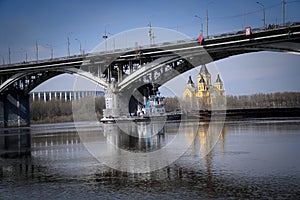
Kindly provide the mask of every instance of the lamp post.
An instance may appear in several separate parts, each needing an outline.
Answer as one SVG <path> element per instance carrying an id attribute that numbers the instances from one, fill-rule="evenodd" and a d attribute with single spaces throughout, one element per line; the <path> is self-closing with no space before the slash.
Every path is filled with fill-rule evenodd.
<path id="1" fill-rule="evenodd" d="M 69 35 L 67 38 L 67 54 L 69 58 L 70 56 L 70 44 Z"/>
<path id="2" fill-rule="evenodd" d="M 208 38 L 209 37 L 208 24 L 209 19 L 208 14 L 208 6 L 213 3 L 214 3 L 214 0 L 212 0 L 208 2 L 206 6 L 206 38 Z"/>
<path id="3" fill-rule="evenodd" d="M 28 62 L 28 58 L 27 51 L 25 51 L 25 62 Z"/>
<path id="4" fill-rule="evenodd" d="M 36 40 L 36 59 L 38 63 L 38 53 L 39 49 L 38 48 L 38 42 Z"/>
<path id="5" fill-rule="evenodd" d="M 83 55 L 84 54 L 82 48 L 81 42 L 78 38 L 74 39 L 79 42 L 80 46 L 79 51 L 80 49 L 80 54 Z"/>
<path id="6" fill-rule="evenodd" d="M 11 64 L 11 50 L 9 46 L 8 49 L 8 64 Z"/>
<path id="7" fill-rule="evenodd" d="M 2 64 L 5 65 L 5 63 L 4 56 L 0 55 L 2 58 Z"/>
<path id="8" fill-rule="evenodd" d="M 50 48 L 51 51 L 50 52 L 51 57 L 50 57 L 52 61 L 53 57 L 53 53 L 54 55 L 53 50 L 53 46 L 50 44 L 46 44 L 46 47 Z"/>
<path id="9" fill-rule="evenodd" d="M 285 4 L 286 4 L 285 0 L 282 0 L 282 24 L 284 27 L 285 23 Z"/>
<path id="10" fill-rule="evenodd" d="M 201 27 L 200 32 L 203 36 L 203 27 L 202 18 L 197 15 L 196 15 L 193 17 L 199 18 L 201 23 Z"/>
<path id="11" fill-rule="evenodd" d="M 106 26 L 105 28 L 105 32 L 103 36 L 103 38 L 105 41 L 105 52 L 107 52 L 107 39 L 108 37 L 106 31 Z"/>
<path id="12" fill-rule="evenodd" d="M 206 31 L 207 29 L 206 34 L 207 32 L 206 36 L 208 39 L 208 19 L 209 21 L 208 14 L 208 9 L 206 9 Z"/>
<path id="13" fill-rule="evenodd" d="M 73 35 L 73 32 L 68 32 L 67 35 L 67 44 L 66 42 L 67 48 L 67 57 L 70 57 L 71 52 L 70 51 L 70 44 L 71 46 L 70 40 L 70 36 Z"/>
<path id="14" fill-rule="evenodd" d="M 266 22 L 265 15 L 265 8 L 263 4 L 259 2 L 255 2 L 259 5 L 262 6 L 263 12 L 263 26 L 264 30 L 266 27 L 266 23 L 265 20 Z"/>
<path id="15" fill-rule="evenodd" d="M 29 61 L 28 60 L 28 58 L 27 51 L 25 49 L 21 48 L 21 51 L 25 52 L 25 62 Z"/>

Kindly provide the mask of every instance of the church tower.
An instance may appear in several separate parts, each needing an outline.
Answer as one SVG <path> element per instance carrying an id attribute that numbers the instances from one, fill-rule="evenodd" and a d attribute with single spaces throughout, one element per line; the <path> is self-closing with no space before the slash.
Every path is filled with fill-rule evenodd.
<path id="1" fill-rule="evenodd" d="M 191 76 L 189 76 L 189 81 L 188 79 L 187 87 L 195 87 L 194 82 L 192 80 Z"/>
<path id="2" fill-rule="evenodd" d="M 198 81 L 198 91 L 201 91 L 202 92 L 207 90 L 206 84 L 204 79 L 200 73 L 198 76 L 199 83 Z M 200 79 L 199 81 L 199 77 L 200 75 Z"/>
<path id="3" fill-rule="evenodd" d="M 200 82 L 201 77 L 199 76 L 200 74 L 203 78 L 205 82 L 208 87 L 211 85 L 211 76 L 206 67 L 206 65 L 202 65 L 200 71 L 198 75 L 198 82 Z"/>
<path id="4" fill-rule="evenodd" d="M 193 81 L 192 80 L 191 76 L 190 75 L 185 89 L 183 93 L 183 97 L 184 99 L 187 98 L 191 98 L 195 95 L 195 91 L 196 89 Z"/>
<path id="5" fill-rule="evenodd" d="M 224 95 L 224 92 L 223 83 L 218 73 L 216 81 L 214 85 L 219 91 L 220 93 L 220 95 Z"/>

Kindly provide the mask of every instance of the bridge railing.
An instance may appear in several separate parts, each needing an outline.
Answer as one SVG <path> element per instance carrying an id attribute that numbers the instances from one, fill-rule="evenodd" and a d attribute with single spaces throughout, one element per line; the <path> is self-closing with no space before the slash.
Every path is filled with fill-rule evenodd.
<path id="1" fill-rule="evenodd" d="M 182 40 L 170 41 L 156 44 L 139 46 L 138 48 L 135 47 L 122 49 L 118 49 L 106 51 L 97 52 L 97 54 L 103 54 L 101 55 L 119 53 L 139 50 L 140 49 L 145 49 L 154 48 L 165 47 L 182 43 L 196 42 L 196 38 L 191 40 Z M 83 58 L 95 55 L 92 53 L 87 53 L 83 55 L 81 54 L 77 54 L 70 56 L 66 56 L 49 59 L 36 60 L 32 60 L 27 62 L 23 61 L 24 62 L 19 62 L 8 64 L 0 65 L 0 67 L 14 66 L 19 65 L 24 65 L 42 63 L 50 62 L 61 61 L 74 58 Z M 277 25 L 271 24 L 264 28 L 265 27 L 252 28 L 252 33 L 257 33 L 264 32 L 272 30 L 287 29 L 285 28 L 296 26 L 300 26 L 300 22 L 289 22 L 283 25 Z M 207 41 L 221 38 L 225 38 L 230 37 L 242 35 L 244 34 L 244 30 L 238 30 L 236 31 L 214 35 L 210 35 L 208 38 L 204 39 Z"/>
<path id="2" fill-rule="evenodd" d="M 283 25 L 281 24 L 270 24 L 265 27 L 256 27 L 251 29 L 251 31 L 253 34 L 258 33 L 270 31 L 274 30 L 285 29 L 290 27 L 299 26 L 300 26 L 300 22 L 288 22 Z M 233 36 L 244 35 L 244 31 L 246 30 L 237 30 L 235 31 L 234 31 L 226 33 L 211 35 L 210 34 L 209 38 L 206 38 L 206 40 L 211 40 L 220 38 L 224 38 Z"/>

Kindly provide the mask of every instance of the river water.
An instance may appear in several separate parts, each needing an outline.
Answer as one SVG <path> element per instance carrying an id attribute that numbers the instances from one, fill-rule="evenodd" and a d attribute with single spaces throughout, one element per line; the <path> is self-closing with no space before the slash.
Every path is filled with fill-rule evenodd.
<path id="1" fill-rule="evenodd" d="M 15 158 L 0 158 L 0 199 L 159 199 L 196 199 L 219 198 L 223 199 L 236 198 L 267 198 L 300 199 L 300 120 L 261 120 L 251 120 L 226 122 L 221 132 L 217 134 L 208 124 L 196 122 L 167 123 L 162 127 L 156 124 L 149 126 L 143 125 L 136 129 L 131 127 L 131 135 L 127 135 L 119 128 L 112 124 L 94 126 L 86 123 L 81 124 L 75 128 L 73 123 L 42 125 L 34 125 L 31 129 L 31 153 L 27 156 Z M 101 162 L 101 158 L 97 157 L 85 144 L 86 140 L 80 136 L 86 132 L 88 136 L 97 134 L 101 136 L 99 140 L 112 154 L 113 159 L 124 160 L 120 148 L 132 153 L 149 152 L 154 152 L 165 147 L 174 140 L 174 135 L 177 130 L 183 131 L 181 141 L 189 146 L 174 162 L 153 171 L 142 173 L 134 173 L 129 170 L 117 170 L 120 164 L 114 169 Z M 114 144 L 113 152 L 107 143 Z M 184 147 L 177 145 L 179 149 Z M 128 165 L 127 159 L 124 164 Z"/>

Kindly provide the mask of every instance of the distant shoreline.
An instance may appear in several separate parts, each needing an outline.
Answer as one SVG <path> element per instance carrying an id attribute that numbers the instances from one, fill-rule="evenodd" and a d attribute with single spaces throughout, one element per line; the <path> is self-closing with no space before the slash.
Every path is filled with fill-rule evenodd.
<path id="1" fill-rule="evenodd" d="M 240 116 L 244 118 L 253 117 L 259 118 L 272 117 L 300 117 L 300 108 L 266 108 L 258 109 L 260 108 L 256 109 L 238 109 L 228 110 L 226 116 L 229 117 L 235 117 Z"/>
<path id="2" fill-rule="evenodd" d="M 239 109 L 217 110 L 216 109 L 213 113 L 217 116 L 219 115 L 223 117 L 226 112 L 226 120 L 236 120 L 254 118 L 287 118 L 300 117 L 300 107 L 298 108 L 261 108 Z M 43 120 L 33 121 L 31 121 L 31 124 L 41 124 L 56 123 L 73 122 L 73 120 L 72 116 L 65 116 L 63 117 L 54 117 L 51 119 L 47 118 Z M 206 110 L 202 110 L 200 111 L 196 111 L 192 113 L 194 114 L 189 113 L 188 118 L 192 119 L 194 118 L 206 121 L 210 120 L 212 113 L 211 111 Z"/>
<path id="3" fill-rule="evenodd" d="M 217 116 L 218 115 L 224 115 L 226 111 L 226 119 L 237 119 L 258 118 L 275 118 L 282 117 L 280 118 L 293 117 L 300 117 L 300 107 L 298 108 L 259 108 L 239 109 L 218 110 L 213 111 L 213 114 Z M 212 115 L 212 111 L 199 111 L 199 115 L 205 118 L 210 118 Z"/>

